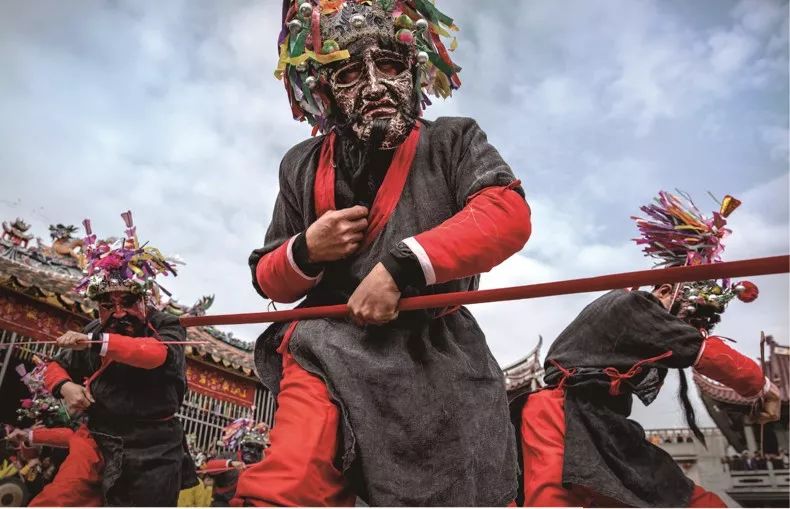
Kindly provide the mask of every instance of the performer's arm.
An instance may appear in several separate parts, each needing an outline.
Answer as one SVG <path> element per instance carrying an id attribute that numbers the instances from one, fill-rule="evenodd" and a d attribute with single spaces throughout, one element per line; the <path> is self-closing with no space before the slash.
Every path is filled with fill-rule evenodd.
<path id="1" fill-rule="evenodd" d="M 435 228 L 406 239 L 388 254 L 382 262 L 402 291 L 409 286 L 419 287 L 448 281 L 486 272 L 523 248 L 531 233 L 530 209 L 523 196 L 514 190 L 520 185 L 518 180 L 507 186 L 487 187 L 473 195 L 462 210 Z"/>
<path id="2" fill-rule="evenodd" d="M 60 388 L 67 382 L 73 381 L 71 377 L 64 367 L 58 362 L 58 361 L 54 360 L 47 363 L 46 368 L 44 371 L 44 383 L 45 387 L 49 392 L 57 397 L 60 397 Z"/>
<path id="3" fill-rule="evenodd" d="M 97 338 L 102 342 L 95 345 L 100 355 L 105 358 L 119 363 L 145 369 L 153 369 L 159 367 L 166 361 L 168 347 L 153 337 L 129 337 L 114 333 L 103 333 Z"/>
<path id="4" fill-rule="evenodd" d="M 101 341 L 92 345 L 93 350 L 105 359 L 143 369 L 154 369 L 164 365 L 170 357 L 183 358 L 183 345 L 177 344 L 186 340 L 186 331 L 179 323 L 177 318 L 163 313 L 158 313 L 156 322 L 152 324 L 157 337 L 129 337 L 114 333 L 104 333 L 95 338 Z M 165 341 L 172 342 L 166 345 L 161 342 Z"/>
<path id="5" fill-rule="evenodd" d="M 46 446 L 62 448 L 68 448 L 70 438 L 74 435 L 74 431 L 69 428 L 62 427 L 60 428 L 49 428 L 41 427 L 39 428 L 33 428 L 29 430 L 27 442 L 33 446 Z"/>
<path id="6" fill-rule="evenodd" d="M 771 388 L 771 383 L 763 374 L 762 370 L 755 361 L 735 350 L 718 337 L 710 335 L 703 343 L 698 354 L 694 367 L 696 371 L 731 388 L 744 398 L 756 399 L 766 394 Z"/>
<path id="7" fill-rule="evenodd" d="M 225 468 L 229 468 L 232 460 L 230 459 L 214 458 L 207 461 L 201 470 L 205 470 L 209 471 L 214 470 L 220 470 Z"/>
<path id="8" fill-rule="evenodd" d="M 291 237 L 277 248 L 261 257 L 257 264 L 255 272 L 256 281 L 258 285 L 268 297 L 277 302 L 294 302 L 302 297 L 319 282 L 323 271 L 319 267 L 316 273 L 312 266 L 306 268 L 307 262 L 297 263 L 306 256 L 300 253 L 306 249 L 304 233 Z"/>

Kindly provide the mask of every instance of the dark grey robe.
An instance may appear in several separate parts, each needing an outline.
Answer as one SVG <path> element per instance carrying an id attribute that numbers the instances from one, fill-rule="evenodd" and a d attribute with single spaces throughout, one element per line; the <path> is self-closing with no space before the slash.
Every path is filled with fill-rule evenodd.
<path id="1" fill-rule="evenodd" d="M 288 347 L 300 366 L 322 378 L 343 413 L 343 449 L 337 457 L 358 495 L 370 504 L 390 506 L 463 505 L 503 506 L 515 498 L 517 485 L 516 443 L 510 428 L 503 374 L 487 346 L 484 335 L 467 309 L 437 318 L 438 311 L 402 313 L 398 319 L 384 326 L 361 328 L 343 320 L 326 319 L 302 321 L 297 326 Z M 399 241 L 437 226 L 461 210 L 470 196 L 485 187 L 511 184 L 516 179 L 473 119 L 441 118 L 433 122 L 423 121 L 418 148 L 400 200 L 386 227 L 372 245 L 349 259 L 329 264 L 318 286 L 311 290 L 303 305 L 343 303 L 378 261 Z M 254 287 L 265 296 L 255 281 L 255 268 L 260 258 L 305 229 L 316 220 L 313 189 L 323 136 L 301 142 L 286 154 L 280 168 L 280 191 L 264 246 L 250 256 Z M 264 384 L 277 394 L 281 375 L 281 356 L 274 351 L 282 339 L 285 323 L 270 327 L 258 340 L 255 352 L 256 368 Z M 423 294 L 477 289 L 478 276 L 427 287 Z"/>

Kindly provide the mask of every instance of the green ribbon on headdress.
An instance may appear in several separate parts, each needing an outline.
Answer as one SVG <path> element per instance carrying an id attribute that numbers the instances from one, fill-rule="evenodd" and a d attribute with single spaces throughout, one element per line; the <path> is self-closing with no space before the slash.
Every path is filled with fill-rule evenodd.
<path id="1" fill-rule="evenodd" d="M 415 6 L 419 12 L 431 21 L 436 22 L 440 22 L 449 27 L 453 25 L 453 19 L 447 16 L 440 11 L 430 2 L 426 0 L 415 0 Z"/>

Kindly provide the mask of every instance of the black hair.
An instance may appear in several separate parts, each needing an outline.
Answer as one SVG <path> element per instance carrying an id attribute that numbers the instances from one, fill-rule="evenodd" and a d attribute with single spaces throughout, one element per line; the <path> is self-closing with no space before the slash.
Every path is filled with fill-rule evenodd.
<path id="1" fill-rule="evenodd" d="M 679 391 L 678 393 L 684 412 L 685 419 L 688 426 L 696 438 L 707 448 L 706 440 L 696 422 L 696 418 L 694 409 L 688 397 L 688 384 L 684 369 L 678 369 L 679 379 Z"/>

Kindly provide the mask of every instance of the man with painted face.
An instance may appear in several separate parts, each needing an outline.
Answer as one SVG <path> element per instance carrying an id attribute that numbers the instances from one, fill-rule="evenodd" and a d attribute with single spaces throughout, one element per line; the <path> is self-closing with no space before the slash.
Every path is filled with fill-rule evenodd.
<path id="1" fill-rule="evenodd" d="M 241 474 L 234 503 L 262 505 L 353 505 L 357 495 L 371 505 L 505 505 L 515 498 L 517 483 L 516 447 L 509 422 L 504 378 L 473 316 L 464 308 L 397 313 L 400 297 L 476 289 L 479 276 L 521 249 L 530 235 L 530 211 L 518 180 L 473 119 L 444 117 L 431 122 L 419 118 L 429 93 L 445 97 L 461 83 L 440 36 L 458 28 L 429 1 L 374 0 L 370 2 L 339 1 L 285 2 L 277 76 L 283 77 L 295 117 L 309 120 L 322 135 L 300 143 L 286 154 L 280 166 L 280 190 L 263 247 L 250 256 L 254 288 L 263 296 L 282 303 L 306 297 L 302 305 L 349 303 L 350 319 L 323 319 L 271 326 L 257 341 L 255 359 L 258 375 L 277 396 L 278 408 L 266 458 Z"/>
<path id="2" fill-rule="evenodd" d="M 680 377 L 680 397 L 688 425 L 700 442 L 705 443 L 687 395 L 687 382 L 682 369 L 692 367 L 698 375 L 708 377 L 735 390 L 745 402 L 764 403 L 756 419 L 765 423 L 779 418 L 780 402 L 778 390 L 767 380 L 757 363 L 730 347 L 721 337 L 709 335 L 729 302 L 735 298 L 748 302 L 757 297 L 756 287 L 750 282 L 731 283 L 725 280 L 658 285 L 650 291 L 619 289 L 607 293 L 586 306 L 552 344 L 545 358 L 545 389 L 515 398 L 512 406 L 523 457 L 523 506 L 727 507 L 719 497 L 692 482 L 668 453 L 647 440 L 641 425 L 629 419 L 634 395 L 647 406 L 655 400 L 669 369 L 677 369 Z M 702 217 L 692 203 L 662 191 L 654 204 L 642 208 L 650 219 L 636 218 L 643 235 L 637 242 L 646 245 L 645 252 L 669 266 L 718 262 L 726 230 L 726 216 L 735 209 L 732 197 L 725 198 L 723 208 L 711 218 Z"/>
<path id="3" fill-rule="evenodd" d="M 228 425 L 223 432 L 222 445 L 230 451 L 208 461 L 203 468 L 213 478 L 212 507 L 228 507 L 235 494 L 240 471 L 262 460 L 264 453 L 264 449 L 269 443 L 269 427 L 264 423 L 254 423 L 251 419 L 241 418 Z"/>
<path id="4" fill-rule="evenodd" d="M 62 350 L 48 366 L 45 375 L 46 386 L 55 395 L 64 398 L 71 416 L 83 413 L 87 420 L 69 440 L 70 453 L 52 484 L 34 501 L 36 505 L 72 505 L 175 506 L 181 488 L 196 482 L 193 463 L 185 460 L 186 446 L 180 422 L 175 416 L 186 390 L 184 348 L 179 343 L 187 338 L 176 317 L 147 306 L 146 298 L 153 290 L 155 275 L 175 273 L 168 261 L 153 246 L 139 246 L 130 212 L 122 214 L 127 226 L 125 239 L 112 246 L 96 239 L 85 220 L 87 236 L 83 246 L 88 261 L 87 274 L 75 289 L 98 304 L 99 319 L 89 324 L 83 332 L 68 331 L 56 341 Z"/>

